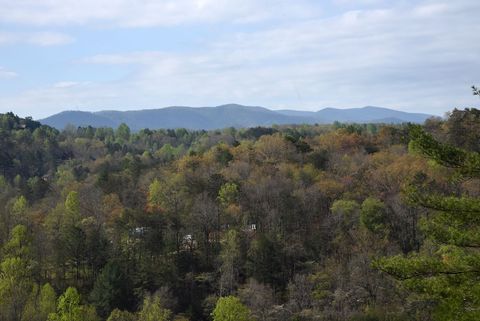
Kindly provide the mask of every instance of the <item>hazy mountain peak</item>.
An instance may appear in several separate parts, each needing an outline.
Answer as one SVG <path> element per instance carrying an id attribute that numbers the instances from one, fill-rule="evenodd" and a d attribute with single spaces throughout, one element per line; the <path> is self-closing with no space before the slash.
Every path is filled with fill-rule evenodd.
<path id="1" fill-rule="evenodd" d="M 139 130 L 143 128 L 157 129 L 162 128 L 215 129 L 230 127 L 243 127 L 270 126 L 274 124 L 296 124 L 331 123 L 335 121 L 364 123 L 371 122 L 378 123 L 383 122 L 390 123 L 408 122 L 421 123 L 432 115 L 409 113 L 381 107 L 369 106 L 358 108 L 341 109 L 328 107 L 315 112 L 311 111 L 285 110 L 272 110 L 257 106 L 247 106 L 231 103 L 214 107 L 197 107 L 175 106 L 157 109 L 151 109 L 124 111 L 107 110 L 96 112 L 72 111 L 64 111 L 41 120 L 42 123 L 61 129 L 70 124 L 76 126 L 115 127 L 124 122 L 134 130 Z"/>

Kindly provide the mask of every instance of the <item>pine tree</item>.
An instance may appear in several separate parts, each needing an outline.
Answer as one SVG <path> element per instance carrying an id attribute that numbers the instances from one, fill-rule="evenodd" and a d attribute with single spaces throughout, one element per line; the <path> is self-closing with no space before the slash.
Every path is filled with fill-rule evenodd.
<path id="1" fill-rule="evenodd" d="M 480 198 L 467 195 L 451 195 L 433 194 L 422 192 L 422 188 L 417 184 L 407 189 L 406 196 L 412 203 L 425 208 L 429 210 L 429 214 L 422 224 L 423 231 L 427 239 L 421 251 L 405 256 L 398 256 L 377 260 L 376 266 L 401 281 L 403 285 L 421 298 L 435 303 L 433 316 L 437 320 L 444 320 L 471 321 L 480 319 Z M 418 126 L 413 126 L 411 130 L 412 141 L 410 147 L 443 166 L 453 169 L 455 180 L 463 180 L 480 179 L 480 154 L 437 142 L 432 136 L 426 133 Z"/>

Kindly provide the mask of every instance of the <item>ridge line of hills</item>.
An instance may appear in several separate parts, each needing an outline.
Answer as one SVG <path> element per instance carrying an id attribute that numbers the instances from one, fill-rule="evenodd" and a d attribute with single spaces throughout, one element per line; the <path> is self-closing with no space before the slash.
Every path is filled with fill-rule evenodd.
<path id="1" fill-rule="evenodd" d="M 182 106 L 126 111 L 107 110 L 96 112 L 72 111 L 64 111 L 38 121 L 44 124 L 63 130 L 67 125 L 101 127 L 117 127 L 122 123 L 126 123 L 132 130 L 170 128 L 202 129 L 209 130 L 230 127 L 249 127 L 294 124 L 327 124 L 337 121 L 347 123 L 422 123 L 427 119 L 434 116 L 429 114 L 404 112 L 387 108 L 368 106 L 360 108 L 339 109 L 329 107 L 318 111 L 272 110 L 263 107 L 230 104 L 213 107 L 186 107 Z"/>

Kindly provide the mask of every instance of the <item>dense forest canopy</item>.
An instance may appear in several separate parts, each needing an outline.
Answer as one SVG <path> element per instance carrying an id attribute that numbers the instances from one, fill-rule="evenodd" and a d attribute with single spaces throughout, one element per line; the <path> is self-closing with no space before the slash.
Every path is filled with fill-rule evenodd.
<path id="1" fill-rule="evenodd" d="M 347 124 L 261 127 L 210 131 L 170 130 L 143 130 L 133 133 L 124 123 L 117 128 L 68 127 L 63 132 L 11 113 L 0 115 L 0 321 L 153 320 L 373 320 L 480 320 L 480 110 L 473 109 L 453 110 L 446 119 L 430 119 L 422 126 L 407 125 Z"/>

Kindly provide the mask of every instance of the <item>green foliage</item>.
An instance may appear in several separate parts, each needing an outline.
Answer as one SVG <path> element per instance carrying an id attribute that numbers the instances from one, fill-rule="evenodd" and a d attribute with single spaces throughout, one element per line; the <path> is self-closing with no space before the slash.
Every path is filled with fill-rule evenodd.
<path id="1" fill-rule="evenodd" d="M 233 158 L 233 156 L 230 151 L 228 145 L 224 144 L 220 144 L 216 146 L 215 151 L 214 150 L 215 154 L 216 161 L 223 165 L 227 165 Z"/>
<path id="2" fill-rule="evenodd" d="M 77 290 L 73 287 L 69 287 L 58 299 L 57 308 L 55 313 L 51 313 L 48 318 L 48 321 L 98 321 L 99 319 L 96 314 L 95 309 L 91 306 L 81 304 L 81 297 Z"/>
<path id="3" fill-rule="evenodd" d="M 480 286 L 478 282 L 480 275 L 480 254 L 478 250 L 480 243 L 479 233 L 480 229 L 480 199 L 476 197 L 460 196 L 462 197 L 422 193 L 418 187 L 413 187 L 408 190 L 407 196 L 411 202 L 431 210 L 432 215 L 424 220 L 423 225 L 424 233 L 434 246 L 419 253 L 412 254 L 406 257 L 402 256 L 381 259 L 376 262 L 377 267 L 401 280 L 404 286 L 424 299 L 432 300 L 436 303 L 435 316 L 436 320 L 459 320 L 464 321 L 477 320 L 480 314 Z M 473 178 L 480 178 L 480 155 L 475 152 L 470 152 L 437 142 L 431 135 L 425 133 L 418 127 L 412 128 L 413 145 L 425 155 L 442 165 L 453 168 L 459 177 L 466 179 Z"/>
<path id="4" fill-rule="evenodd" d="M 160 161 L 165 162 L 170 162 L 177 158 L 182 152 L 184 148 L 183 145 L 177 146 L 179 147 L 173 147 L 170 143 L 169 145 L 168 143 L 163 145 L 160 149 L 155 152 L 155 155 Z"/>
<path id="5" fill-rule="evenodd" d="M 18 197 L 15 201 L 12 208 L 12 213 L 19 219 L 23 218 L 23 217 L 26 213 L 27 208 L 28 206 L 27 199 L 22 195 L 23 196 Z"/>
<path id="6" fill-rule="evenodd" d="M 3 250 L 4 257 L 8 258 L 19 257 L 17 258 L 27 259 L 31 257 L 31 238 L 27 230 L 26 226 L 22 225 L 16 225 L 11 232 L 11 236 L 8 242 L 4 245 Z"/>
<path id="7" fill-rule="evenodd" d="M 24 178 L 19 186 L 25 196 L 29 196 L 29 191 L 26 183 L 26 179 L 34 177 L 41 177 L 51 171 L 55 171 L 57 164 L 61 162 L 64 150 L 58 143 L 59 134 L 57 130 L 40 124 L 29 118 L 22 119 L 12 113 L 0 114 L 0 172 L 10 183 L 15 177 Z"/>
<path id="8" fill-rule="evenodd" d="M 54 290 L 51 286 L 51 285 L 47 283 L 41 288 L 38 300 L 38 308 L 37 312 L 40 316 L 42 320 L 46 320 L 49 314 L 55 312 L 56 294 Z"/>
<path id="9" fill-rule="evenodd" d="M 56 309 L 56 294 L 54 290 L 51 285 L 47 283 L 42 287 L 34 286 L 27 303 L 25 306 L 22 317 L 22 321 L 46 321 L 51 313 L 55 313 Z"/>
<path id="10" fill-rule="evenodd" d="M 356 201 L 348 200 L 336 200 L 333 204 L 331 208 L 332 213 L 335 215 L 341 215 L 345 217 L 345 218 L 349 218 L 355 215 L 356 211 L 358 211 L 359 207 L 357 202 Z"/>
<path id="11" fill-rule="evenodd" d="M 360 221 L 363 226 L 373 233 L 380 233 L 384 232 L 386 220 L 386 207 L 384 203 L 377 199 L 373 198 L 368 198 L 364 200 L 361 206 L 360 217 Z"/>
<path id="12" fill-rule="evenodd" d="M 160 208 L 162 204 L 162 187 L 160 181 L 156 178 L 150 185 L 149 187 L 148 198 L 147 200 L 149 205 L 153 208 Z"/>
<path id="13" fill-rule="evenodd" d="M 404 320 L 470 320 L 478 310 L 478 249 L 480 245 L 478 142 L 478 113 L 475 109 L 453 110 L 447 119 L 434 119 L 422 126 L 355 124 L 281 126 L 235 130 L 193 131 L 182 129 L 141 130 L 133 133 L 124 125 L 117 129 L 70 127 L 61 132 L 11 114 L 0 117 L 0 321 L 45 321 L 48 315 L 51 320 L 98 320 L 97 312 L 103 319 L 128 321 L 149 320 L 207 320 L 211 317 L 230 320 Z M 393 256 L 375 261 L 376 270 L 371 267 L 372 258 L 387 254 Z M 395 276 L 403 286 L 397 290 L 394 280 L 377 269 Z M 53 288 L 67 290 L 57 301 Z M 233 297 L 221 298 L 216 309 L 217 296 L 238 295 L 242 303 Z M 412 136 L 411 153 L 407 152 L 407 136 Z M 427 161 L 420 155 L 430 155 Z"/>
<path id="14" fill-rule="evenodd" d="M 156 295 L 150 295 L 145 298 L 143 302 L 142 309 L 139 311 L 137 321 L 170 321 L 172 317 L 172 312 L 169 310 L 164 308 L 161 301 L 160 297 Z"/>
<path id="15" fill-rule="evenodd" d="M 90 299 L 101 316 L 106 316 L 115 308 L 124 307 L 128 306 L 129 299 L 133 294 L 128 292 L 128 280 L 117 264 L 113 263 L 108 263 L 102 270 L 96 280 L 92 291 L 90 295 Z"/>
<path id="16" fill-rule="evenodd" d="M 130 139 L 131 131 L 130 133 L 130 128 L 125 123 L 121 123 L 117 129 L 116 128 L 115 135 L 116 137 L 118 142 L 123 143 L 128 142 Z"/>
<path id="17" fill-rule="evenodd" d="M 27 303 L 29 295 L 34 285 L 34 280 L 33 278 L 36 266 L 36 262 L 32 258 L 31 239 L 25 226 L 19 225 L 12 230 L 10 240 L 3 246 L 3 260 L 0 264 L 0 319 L 13 320 L 20 320 L 22 311 Z"/>
<path id="18" fill-rule="evenodd" d="M 359 204 L 355 201 L 351 200 L 337 200 L 333 202 L 331 209 L 332 214 L 339 223 L 340 229 L 344 232 L 353 228 L 358 225 L 358 215 L 360 208 Z"/>
<path id="19" fill-rule="evenodd" d="M 350 321 L 410 321 L 413 319 L 412 318 L 406 315 L 401 313 L 397 314 L 388 313 L 388 311 L 382 311 L 381 308 L 378 310 L 372 310 L 370 309 L 362 313 L 357 314 L 347 320 Z"/>
<path id="20" fill-rule="evenodd" d="M 50 314 L 48 321 L 78 321 L 82 320 L 82 316 L 81 299 L 79 293 L 74 287 L 70 287 L 59 297 L 57 307 L 57 312 Z"/>
<path id="21" fill-rule="evenodd" d="M 239 193 L 238 186 L 237 184 L 229 182 L 222 185 L 219 191 L 218 195 L 218 199 L 221 205 L 225 206 L 225 207 L 235 202 L 237 199 Z"/>
<path id="22" fill-rule="evenodd" d="M 220 269 L 221 276 L 220 277 L 220 292 L 223 296 L 223 294 L 228 294 L 232 293 L 235 288 L 237 284 L 240 270 L 239 272 L 238 266 L 240 265 L 241 255 L 238 233 L 234 230 L 229 230 L 226 234 L 225 238 L 222 243 L 222 247 L 220 255 L 220 259 L 222 263 Z"/>
<path id="23" fill-rule="evenodd" d="M 447 142 L 455 147 L 464 149 L 468 151 L 480 152 L 480 110 L 473 108 L 468 108 L 464 110 L 455 109 L 450 113 L 445 125 L 448 129 L 447 134 Z"/>
<path id="24" fill-rule="evenodd" d="M 476 152 L 469 152 L 447 144 L 443 144 L 437 141 L 430 135 L 424 132 L 420 126 L 411 126 L 410 131 L 411 141 L 410 145 L 412 149 L 416 150 L 443 166 L 455 169 L 461 175 L 467 178 L 480 176 L 480 154 Z"/>
<path id="25" fill-rule="evenodd" d="M 6 179 L 3 175 L 0 175 L 0 187 L 1 189 L 5 189 L 7 187 L 8 183 Z"/>
<path id="26" fill-rule="evenodd" d="M 118 309 L 114 309 L 116 310 L 113 310 L 107 320 L 108 321 L 135 321 L 137 320 L 135 315 L 134 314 L 127 311 L 122 311 Z"/>
<path id="27" fill-rule="evenodd" d="M 223 297 L 218 300 L 214 310 L 212 314 L 213 321 L 248 321 L 252 320 L 250 316 L 250 310 L 244 305 L 240 301 L 237 297 L 231 296 L 226 296 L 228 297 Z"/>
<path id="28" fill-rule="evenodd" d="M 78 192 L 74 191 L 70 191 L 72 192 L 68 193 L 67 197 L 65 201 L 65 207 L 67 219 L 69 223 L 73 224 L 77 222 L 80 218 L 80 203 L 79 199 Z"/>
<path id="29" fill-rule="evenodd" d="M 278 251 L 276 242 L 270 238 L 264 235 L 260 235 L 251 245 L 248 252 L 248 256 L 247 269 L 250 275 L 258 281 L 262 283 L 266 283 L 276 287 L 283 286 L 280 281 L 281 269 L 281 260 L 279 251 Z"/>
<path id="30" fill-rule="evenodd" d="M 32 262 L 18 257 L 11 257 L 3 260 L 0 265 L 0 317 L 5 320 L 21 320 L 21 313 L 28 299 L 29 294 L 34 284 L 32 276 L 33 272 Z"/>

